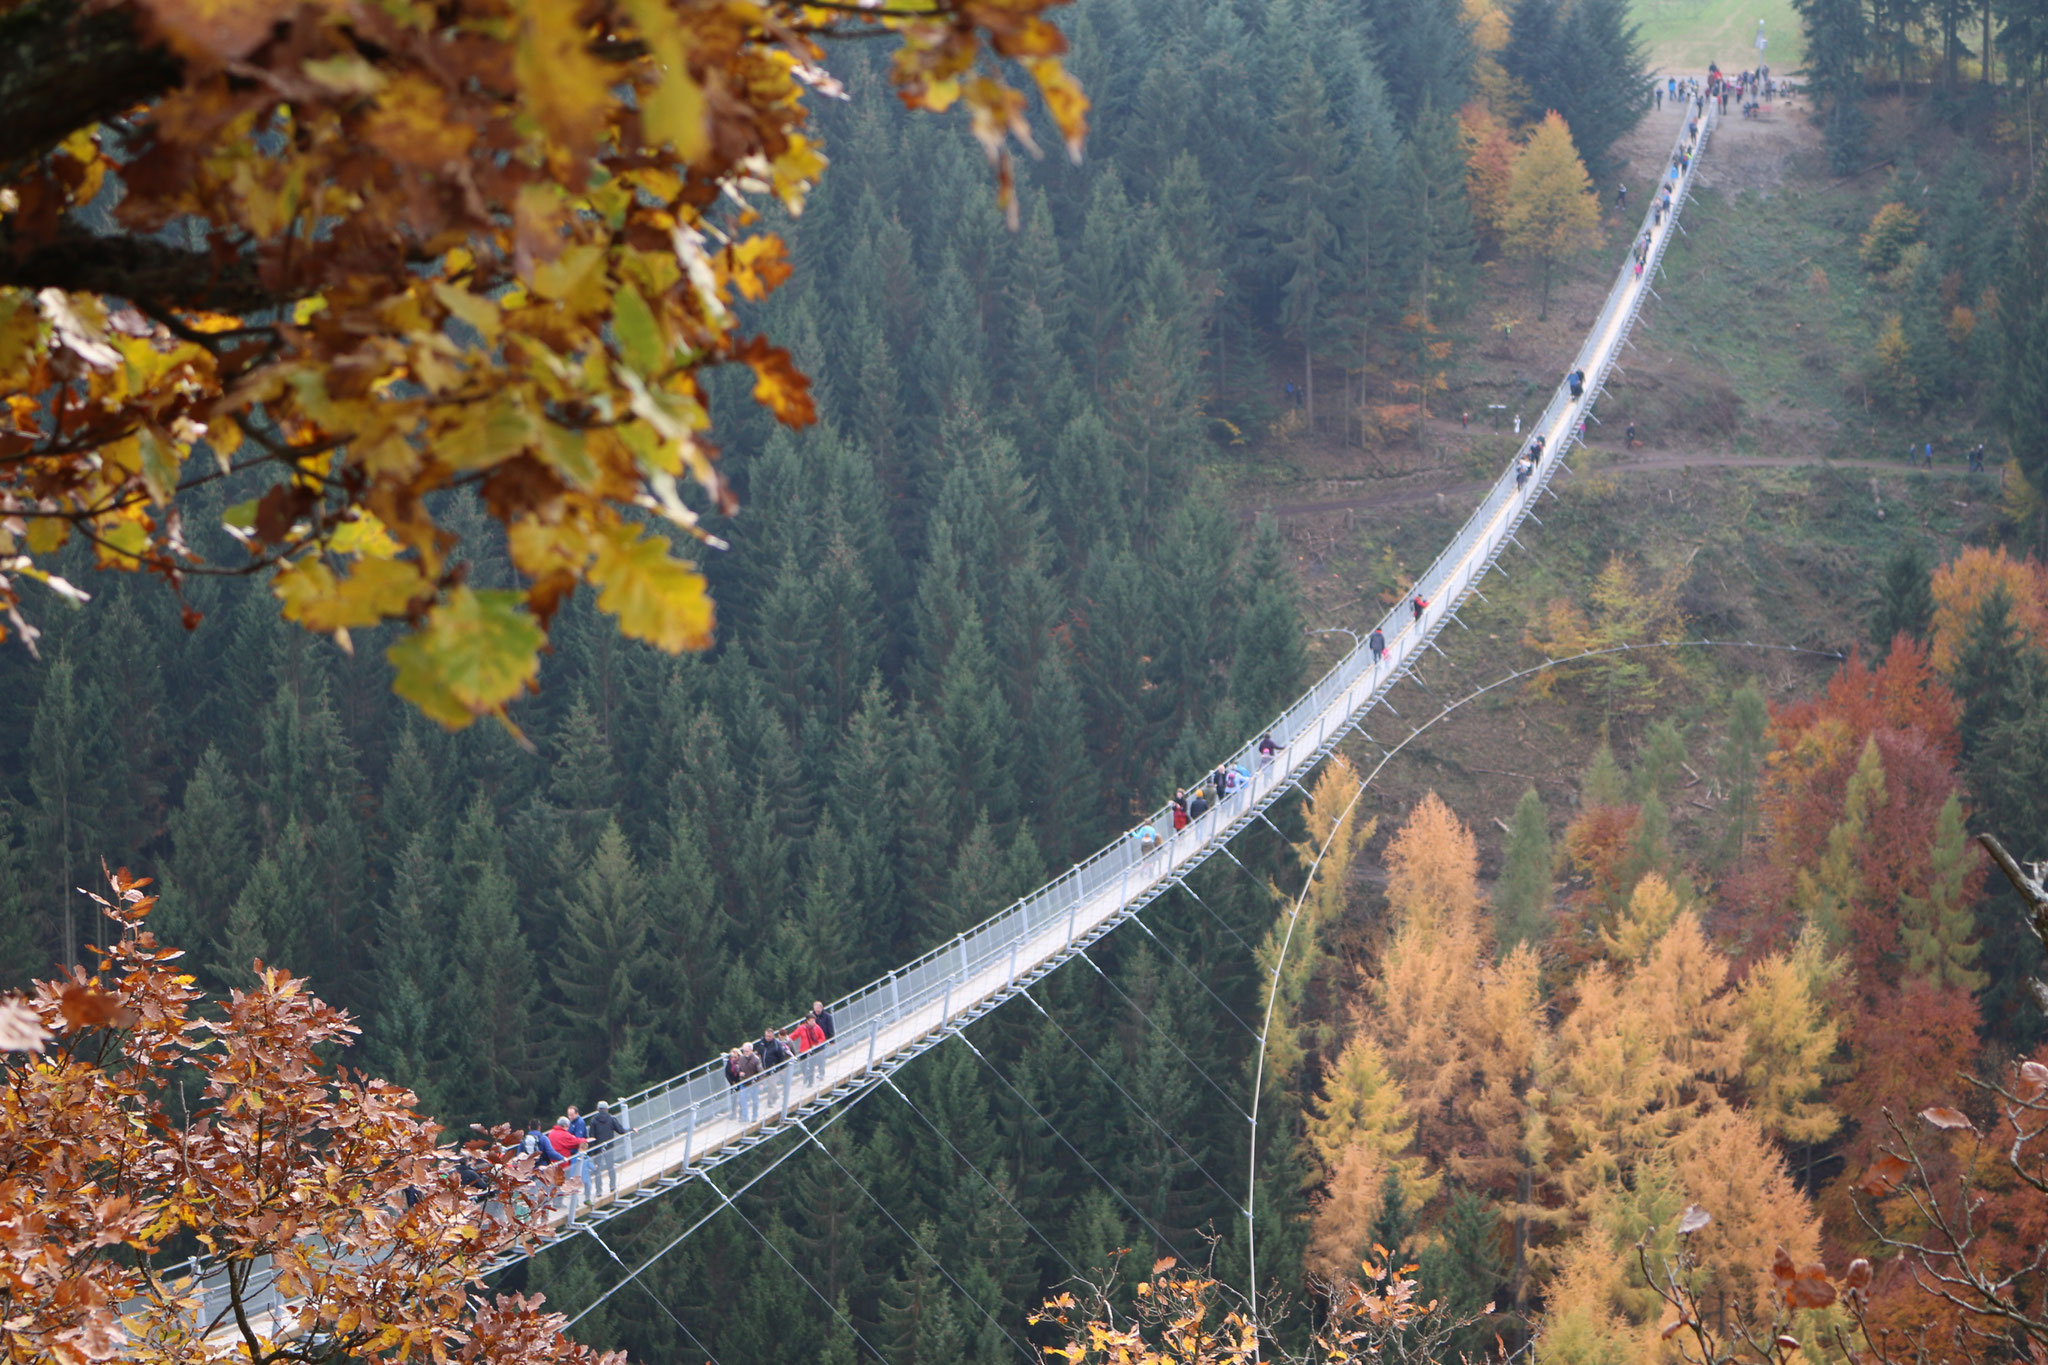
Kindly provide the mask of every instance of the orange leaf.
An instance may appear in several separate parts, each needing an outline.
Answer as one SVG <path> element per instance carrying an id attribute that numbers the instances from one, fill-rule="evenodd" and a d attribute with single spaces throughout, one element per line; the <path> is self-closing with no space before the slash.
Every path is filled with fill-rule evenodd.
<path id="1" fill-rule="evenodd" d="M 1866 1258 L 1858 1257 L 1851 1261 L 1845 1272 L 1843 1283 L 1844 1288 L 1853 1293 L 1860 1293 L 1868 1289 L 1873 1279 L 1874 1273 L 1872 1263 Z"/>
<path id="2" fill-rule="evenodd" d="M 772 411 L 779 420 L 792 427 L 807 426 L 816 420 L 815 408 L 810 395 L 810 380 L 796 368 L 787 351 L 771 345 L 761 336 L 747 339 L 735 352 L 736 358 L 747 364 L 755 372 L 754 398 Z"/>
<path id="3" fill-rule="evenodd" d="M 1835 1287 L 1827 1275 L 1824 1266 L 1816 1263 L 1802 1268 L 1796 1279 L 1786 1290 L 1785 1296 L 1790 1307 L 1810 1309 L 1825 1307 L 1834 1302 L 1837 1296 Z"/>
<path id="4" fill-rule="evenodd" d="M 1905 1160 L 1892 1153 L 1884 1153 L 1872 1166 L 1870 1170 L 1856 1188 L 1867 1195 L 1881 1196 L 1889 1193 L 1897 1187 L 1900 1179 L 1911 1168 Z"/>
<path id="5" fill-rule="evenodd" d="M 64 986 L 59 996 L 59 1007 L 67 1025 L 73 1029 L 107 1026 L 124 1027 L 135 1022 L 138 1016 L 115 997 L 92 985 L 73 982 Z"/>
<path id="6" fill-rule="evenodd" d="M 1177 1259 L 1171 1256 L 1158 1259 L 1154 1264 L 1150 1273 L 1155 1277 L 1168 1270 L 1172 1269 L 1177 1263 Z"/>

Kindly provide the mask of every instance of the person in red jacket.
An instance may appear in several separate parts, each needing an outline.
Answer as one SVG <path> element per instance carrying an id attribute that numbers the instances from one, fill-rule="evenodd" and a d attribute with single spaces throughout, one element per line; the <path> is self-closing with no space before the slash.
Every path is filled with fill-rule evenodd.
<path id="1" fill-rule="evenodd" d="M 569 1199 L 569 1216 L 573 1221 L 582 1192 L 587 1160 L 579 1151 L 589 1140 L 575 1133 L 567 1115 L 557 1119 L 555 1125 L 546 1135 L 549 1145 L 569 1163 L 569 1177 L 564 1190 Z"/>
<path id="2" fill-rule="evenodd" d="M 810 1084 L 817 1078 L 820 1059 L 817 1050 L 827 1041 L 823 1031 L 814 1017 L 807 1015 L 792 1033 L 799 1059 L 802 1079 L 805 1084 Z"/>

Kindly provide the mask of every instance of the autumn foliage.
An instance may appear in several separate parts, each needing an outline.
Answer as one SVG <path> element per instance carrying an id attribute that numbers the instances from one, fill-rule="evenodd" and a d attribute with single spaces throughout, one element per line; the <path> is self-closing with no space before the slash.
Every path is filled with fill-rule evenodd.
<path id="1" fill-rule="evenodd" d="M 316 1341 L 337 1357 L 521 1363 L 596 1361 L 596 1354 L 569 1341 L 538 1299 L 490 1298 L 479 1289 L 489 1263 L 535 1231 L 532 1160 L 486 1141 L 455 1152 L 405 1089 L 344 1070 L 328 1058 L 355 1038 L 355 1023 L 308 992 L 304 981 L 259 965 L 255 988 L 208 1001 L 146 925 L 155 901 L 145 882 L 119 872 L 101 898 L 107 941 L 88 971 L 39 983 L 28 1001 L 0 1002 L 7 1052 L 0 1080 L 0 1332 L 7 1359 L 61 1362 L 292 1358 L 293 1342 Z M 256 1309 L 270 1289 L 283 1296 L 279 1313 Z"/>
<path id="2" fill-rule="evenodd" d="M 1067 144 L 1078 154 L 1087 102 L 1059 62 L 1066 41 L 1042 12 L 1062 0 L 945 0 L 912 6 L 809 6 L 784 0 L 463 0 L 450 4 L 324 0 L 292 8 L 144 0 L 102 6 L 43 0 L 7 11 L 9 60 L 32 65 L 60 96 L 0 133 L 0 416 L 0 610 L 31 644 L 22 581 L 84 597 L 49 566 L 68 537 L 86 537 L 102 567 L 151 572 L 176 587 L 191 575 L 266 572 L 286 617 L 348 645 L 349 632 L 397 620 L 409 630 L 389 651 L 399 693 L 451 728 L 493 713 L 534 681 L 549 622 L 566 596 L 588 586 L 625 634 L 672 652 L 708 645 L 714 616 L 704 577 L 672 542 L 699 534 L 698 513 L 734 507 L 717 465 L 704 376 L 715 365 L 745 366 L 755 399 L 793 427 L 814 420 L 808 383 L 782 348 L 744 328 L 735 309 L 772 291 L 793 268 L 760 216 L 770 205 L 799 213 L 826 160 L 806 129 L 806 98 L 841 92 L 821 63 L 833 35 L 885 31 L 901 40 L 891 76 L 907 105 L 936 111 L 964 105 L 1008 200 L 1010 143 L 1031 144 L 1025 95 L 1002 80 L 998 57 L 1022 65 Z M 442 492 L 471 488 L 508 534 L 514 588 L 470 583 Z M 248 553 L 229 563 L 203 563 L 182 523 L 185 493 L 255 467 L 264 474 L 225 520 Z"/>

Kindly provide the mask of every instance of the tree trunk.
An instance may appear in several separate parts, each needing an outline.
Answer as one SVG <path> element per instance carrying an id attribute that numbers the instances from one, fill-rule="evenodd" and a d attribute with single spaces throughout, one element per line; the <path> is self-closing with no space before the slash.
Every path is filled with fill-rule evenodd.
<path id="1" fill-rule="evenodd" d="M 1304 334 L 1304 397 L 1308 428 L 1313 431 L 1315 422 L 1314 369 L 1312 348 L 1305 329 Z"/>

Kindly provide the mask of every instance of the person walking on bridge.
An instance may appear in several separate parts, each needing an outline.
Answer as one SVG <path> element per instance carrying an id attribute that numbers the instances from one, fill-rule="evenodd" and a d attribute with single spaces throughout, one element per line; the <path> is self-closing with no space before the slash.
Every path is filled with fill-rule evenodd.
<path id="1" fill-rule="evenodd" d="M 594 1201 L 600 1197 L 600 1185 L 607 1186 L 606 1194 L 615 1195 L 617 1188 L 617 1139 L 632 1130 L 610 1110 L 609 1102 L 601 1100 L 586 1121 L 590 1143 L 591 1179 L 590 1198 Z"/>
<path id="2" fill-rule="evenodd" d="M 826 1042 L 832 1041 L 836 1036 L 836 1027 L 832 1013 L 821 1000 L 814 1000 L 811 1009 L 810 1016 L 817 1024 Z"/>
<path id="3" fill-rule="evenodd" d="M 1411 605 L 1412 617 L 1414 621 L 1419 622 L 1430 603 L 1426 599 L 1417 594 L 1412 598 Z"/>
<path id="4" fill-rule="evenodd" d="M 825 1042 L 824 1034 L 814 1019 L 807 1015 L 792 1032 L 791 1039 L 797 1053 L 803 1082 L 808 1086 L 818 1079 L 820 1058 L 817 1052 Z"/>
<path id="5" fill-rule="evenodd" d="M 1386 651 L 1386 643 L 1382 630 L 1376 626 L 1368 638 L 1368 646 L 1376 667 L 1383 661 Z"/>

